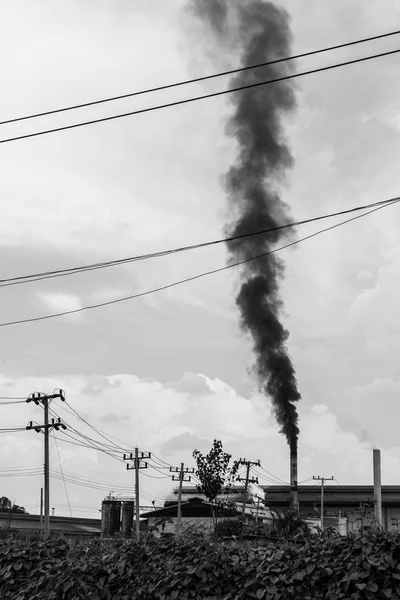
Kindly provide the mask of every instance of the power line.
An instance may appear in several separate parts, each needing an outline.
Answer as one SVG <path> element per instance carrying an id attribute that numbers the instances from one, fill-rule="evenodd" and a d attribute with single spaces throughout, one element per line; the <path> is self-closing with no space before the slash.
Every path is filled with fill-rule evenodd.
<path id="1" fill-rule="evenodd" d="M 83 103 L 46 111 L 9 119 L 0 122 L 0 125 L 9 124 L 26 120 L 74 110 L 137 96 L 156 92 L 213 79 L 216 78 L 235 74 L 240 72 L 268 66 L 288 61 L 304 58 L 326 52 L 340 49 L 400 34 L 400 30 L 391 32 L 336 45 L 302 53 L 286 57 L 229 70 L 173 83 L 124 94 L 93 101 Z"/>
<path id="2" fill-rule="evenodd" d="M 56 435 L 54 438 L 58 457 L 60 469 L 62 475 L 63 483 L 67 500 L 70 514 L 71 518 L 72 517 L 72 513 L 71 508 L 69 497 L 65 480 L 64 475 L 63 469 L 60 456 L 57 440 L 57 439 Z"/>
<path id="3" fill-rule="evenodd" d="M 298 227 L 298 226 L 363 210 L 392 203 L 397 200 L 400 200 L 400 196 L 363 205 L 340 211 L 285 224 L 266 229 L 246 233 L 195 244 L 131 257 L 127 257 L 110 261 L 78 266 L 65 269 L 61 269 L 8 278 L 0 279 L 0 287 L 6 287 L 14 285 L 19 285 L 64 276 L 73 275 L 79 273 L 122 265 L 133 262 L 152 259 L 174 254 L 226 243 L 253 236 L 262 235 L 281 230 Z"/>
<path id="4" fill-rule="evenodd" d="M 0 433 L 5 433 L 22 431 L 26 431 L 26 429 L 25 427 L 21 427 L 17 426 L 15 427 L 5 428 L 1 428 L 0 431 Z"/>
<path id="5" fill-rule="evenodd" d="M 0 401 L 0 406 L 13 405 L 22 403 L 25 404 L 25 400 L 14 400 L 12 401 Z"/>
<path id="6" fill-rule="evenodd" d="M 283 250 L 315 237 L 321 234 L 368 215 L 400 201 L 397 199 L 389 203 L 380 206 L 374 209 L 313 233 L 309 235 L 272 250 L 263 253 L 213 270 L 208 271 L 168 284 L 139 293 L 92 305 L 85 306 L 80 308 L 42 316 L 23 319 L 0 323 L 0 327 L 4 327 L 9 326 L 46 320 L 107 306 L 146 296 L 190 282 L 213 274 L 219 273 L 232 268 Z"/>
<path id="7" fill-rule="evenodd" d="M 156 111 L 172 107 L 179 106 L 232 93 L 262 86 L 330 70 L 337 68 L 354 64 L 399 53 L 400 49 L 389 51 L 369 56 L 309 70 L 264 81 L 240 86 L 228 89 L 167 103 L 110 116 L 45 130 L 40 131 L 4 139 L 0 140 L 0 144 L 3 144 L 19 140 L 31 138 L 77 128 L 127 117 Z"/>
<path id="8" fill-rule="evenodd" d="M 285 484 L 286 486 L 286 482 L 283 481 L 276 477 L 272 475 L 266 475 L 253 468 L 251 470 L 255 475 L 268 482 L 272 484 L 279 485 Z"/>

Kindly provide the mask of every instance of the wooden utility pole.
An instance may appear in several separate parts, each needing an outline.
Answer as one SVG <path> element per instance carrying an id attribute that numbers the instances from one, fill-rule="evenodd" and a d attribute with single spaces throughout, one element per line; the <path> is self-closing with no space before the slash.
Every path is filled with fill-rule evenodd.
<path id="1" fill-rule="evenodd" d="M 324 526 L 324 485 L 325 481 L 332 480 L 335 478 L 332 476 L 328 478 L 317 476 L 313 476 L 313 480 L 316 480 L 321 481 L 321 529 L 323 532 Z"/>
<path id="2" fill-rule="evenodd" d="M 242 512 L 242 516 L 244 519 L 245 513 L 246 501 L 247 497 L 248 483 L 254 483 L 258 484 L 258 477 L 249 479 L 249 475 L 251 466 L 260 466 L 260 460 L 254 461 L 248 461 L 245 459 L 240 458 L 238 462 L 241 465 L 246 465 L 246 477 L 244 478 L 237 477 L 236 480 L 245 482 L 245 488 L 243 501 Z"/>
<path id="3" fill-rule="evenodd" d="M 131 467 L 128 463 L 126 466 L 127 470 L 135 469 L 135 533 L 136 541 L 139 542 L 140 538 L 140 515 L 139 496 L 140 498 L 139 489 L 139 469 L 147 468 L 148 466 L 146 461 L 143 465 L 139 462 L 143 459 L 151 459 L 151 452 L 140 452 L 140 457 L 138 448 L 136 446 L 135 451 L 135 457 L 132 453 L 123 455 L 123 460 L 131 460 L 135 462 Z"/>
<path id="4" fill-rule="evenodd" d="M 170 472 L 179 473 L 177 477 L 173 474 L 172 479 L 174 481 L 179 481 L 178 498 L 177 521 L 176 532 L 177 537 L 180 535 L 182 516 L 181 508 L 182 500 L 182 491 L 183 481 L 188 482 L 192 480 L 189 474 L 185 479 L 185 474 L 189 473 L 193 473 L 196 471 L 192 468 L 190 469 L 184 466 L 182 462 L 180 468 L 176 467 L 170 467 Z"/>
<path id="5" fill-rule="evenodd" d="M 37 425 L 30 421 L 26 427 L 27 431 L 33 429 L 39 434 L 43 429 L 44 435 L 44 538 L 48 538 L 50 533 L 50 489 L 49 466 L 49 436 L 50 430 L 54 429 L 58 431 L 61 428 L 66 430 L 66 426 L 62 423 L 59 417 L 56 421 L 53 417 L 49 423 L 49 404 L 51 400 L 58 398 L 65 402 L 65 396 L 64 391 L 60 389 L 56 389 L 52 395 L 45 394 L 38 392 L 31 393 L 26 402 L 28 403 L 32 401 L 37 405 L 42 404 L 44 409 L 44 425 Z"/>

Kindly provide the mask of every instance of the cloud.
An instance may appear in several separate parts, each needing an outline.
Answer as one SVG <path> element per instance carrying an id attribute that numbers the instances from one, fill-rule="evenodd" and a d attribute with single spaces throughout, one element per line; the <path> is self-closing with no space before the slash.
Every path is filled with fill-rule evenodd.
<path id="1" fill-rule="evenodd" d="M 110 378 L 103 375 L 99 375 L 95 376 L 92 376 L 82 389 L 82 392 L 86 395 L 92 396 L 96 396 L 103 393 L 106 389 L 112 389 L 121 385 L 120 381 L 114 381 L 110 380 Z"/>
<path id="2" fill-rule="evenodd" d="M 127 415 L 119 415 L 115 413 L 108 413 L 106 414 L 101 416 L 99 420 L 104 423 L 107 424 L 114 423 L 118 423 L 118 422 L 130 420 L 131 417 Z"/>
<path id="3" fill-rule="evenodd" d="M 60 312 L 76 310 L 80 310 L 83 306 L 81 299 L 77 295 L 69 293 L 49 293 L 39 292 L 37 295 L 41 300 L 51 311 Z M 80 313 L 68 315 L 68 319 L 80 320 L 84 316 Z"/>
<path id="4" fill-rule="evenodd" d="M 196 449 L 198 445 L 204 446 L 205 443 L 211 446 L 213 443 L 208 440 L 206 440 L 197 436 L 191 432 L 184 432 L 171 438 L 163 444 L 163 450 L 167 451 L 174 451 L 187 450 L 192 452 Z"/>
<path id="5" fill-rule="evenodd" d="M 189 373 L 185 373 L 183 377 L 180 380 L 167 383 L 166 386 L 179 392 L 193 394 L 210 394 L 211 390 L 208 384 L 207 378 L 200 374 Z"/>
<path id="6" fill-rule="evenodd" d="M 102 490 L 81 487 L 67 482 L 71 503 L 90 503 L 99 506 L 107 491 L 123 487 L 128 495 L 133 485 L 131 473 L 126 471 L 122 459 L 123 452 L 137 444 L 140 450 L 152 452 L 154 460 L 148 462 L 159 470 L 150 467 L 141 473 L 142 503 L 150 498 L 160 501 L 170 493 L 174 485 L 169 477 L 168 466 L 183 463 L 189 467 L 195 466 L 192 455 L 194 448 L 206 453 L 210 450 L 213 438 L 221 440 L 225 450 L 235 458 L 243 456 L 251 460 L 260 459 L 263 467 L 286 482 L 289 476 L 289 450 L 285 439 L 279 432 L 269 401 L 256 393 L 245 398 L 223 381 L 202 375 L 209 387 L 205 394 L 173 389 L 155 380 L 146 380 L 127 374 L 116 374 L 105 377 L 107 382 L 93 394 L 90 386 L 97 378 L 79 375 L 68 375 L 39 378 L 33 377 L 16 379 L 14 387 L 7 388 L 7 377 L 1 377 L 2 393 L 25 396 L 34 390 L 51 391 L 58 386 L 65 389 L 67 402 L 101 433 L 96 432 L 72 414 L 63 402 L 53 401 L 50 408 L 62 418 L 68 429 L 63 433 L 56 434 L 58 450 L 51 438 L 51 468 L 60 472 L 58 451 L 64 472 L 80 477 L 91 485 L 90 481 L 104 482 Z M 317 474 L 333 475 L 342 484 L 367 484 L 372 482 L 372 445 L 362 434 L 350 429 L 344 417 L 339 418 L 325 403 L 308 407 L 300 406 L 299 482 Z M 37 467 L 40 472 L 43 459 L 43 436 L 23 431 L 0 437 L 0 451 L 8 467 Z M 32 485 L 27 486 L 24 477 L 8 478 L 4 481 L 3 493 L 21 504 L 37 504 L 41 480 L 41 475 L 32 477 Z M 383 426 L 373 441 L 382 447 L 383 483 L 395 483 L 396 461 L 400 456 L 397 438 L 388 443 L 386 430 Z M 35 405 L 23 403 L 0 408 L 2 412 L 2 426 L 25 426 L 28 420 L 41 422 L 44 413 Z M 75 445 L 76 442 L 90 445 L 89 438 L 105 444 L 104 449 L 108 452 L 115 440 L 114 459 L 106 453 Z M 65 492 L 61 481 L 52 478 L 52 499 L 59 504 L 64 501 Z M 376 382 L 377 390 L 392 388 L 394 400 L 398 391 L 396 386 L 389 382 Z M 269 483 L 269 476 L 261 470 L 261 483 Z M 361 408 L 355 404 L 354 410 L 361 414 Z M 83 440 L 76 431 L 88 437 Z"/>

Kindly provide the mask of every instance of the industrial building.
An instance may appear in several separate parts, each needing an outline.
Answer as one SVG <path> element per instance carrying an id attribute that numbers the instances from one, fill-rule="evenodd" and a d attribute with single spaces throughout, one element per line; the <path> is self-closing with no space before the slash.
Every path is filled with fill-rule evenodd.
<path id="1" fill-rule="evenodd" d="M 59 535 L 76 536 L 100 536 L 101 530 L 101 520 L 97 519 L 72 517 L 50 516 L 50 531 Z M 40 515 L 36 515 L 12 513 L 0 513 L 0 529 L 12 531 L 24 531 L 28 533 L 40 532 L 43 528 Z"/>
<path id="2" fill-rule="evenodd" d="M 331 526 L 337 527 L 345 520 L 345 532 L 349 532 L 363 529 L 365 530 L 372 526 L 374 519 L 374 485 L 360 486 L 349 485 L 345 486 L 333 485 L 325 485 L 324 492 L 324 523 L 326 527 Z M 385 531 L 400 530 L 400 486 L 381 486 L 382 520 L 382 526 Z M 306 519 L 320 521 L 321 491 L 321 485 L 300 485 L 298 489 L 298 502 L 300 514 Z M 261 487 L 264 493 L 266 509 L 275 512 L 281 512 L 290 508 L 291 504 L 290 486 L 280 485 L 262 485 Z M 183 501 L 202 496 L 195 486 L 183 486 L 182 491 L 182 497 Z M 237 502 L 243 502 L 244 486 L 234 488 L 234 497 Z M 248 497 L 249 512 L 255 512 L 254 502 Z M 166 502 L 168 506 L 176 497 L 179 490 L 175 489 L 172 497 Z"/>
<path id="3" fill-rule="evenodd" d="M 202 498 L 198 494 L 186 499 L 181 503 L 182 526 L 201 526 L 203 530 L 212 529 L 213 523 L 215 504 Z M 168 520 L 162 528 L 163 533 L 174 533 L 176 529 L 178 506 L 177 501 L 170 500 L 166 502 L 164 507 L 145 513 L 141 513 L 141 517 L 147 521 L 148 528 L 152 528 L 156 526 L 159 519 L 166 516 Z M 272 514 L 260 503 L 255 504 L 249 503 L 245 505 L 244 518 L 256 519 L 261 523 L 272 525 Z M 222 520 L 237 517 L 242 514 L 242 504 L 232 499 L 230 500 L 236 504 L 236 514 L 228 517 L 220 516 L 218 520 Z"/>

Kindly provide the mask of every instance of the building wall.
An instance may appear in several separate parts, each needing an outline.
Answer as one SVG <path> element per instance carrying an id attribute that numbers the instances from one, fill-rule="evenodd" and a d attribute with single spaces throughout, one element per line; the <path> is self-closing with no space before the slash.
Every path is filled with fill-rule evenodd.
<path id="1" fill-rule="evenodd" d="M 196 527 L 194 528 L 199 528 L 203 531 L 212 530 L 213 522 L 212 518 L 208 517 L 182 517 L 182 522 L 181 527 L 183 532 L 187 528 Z M 176 529 L 177 517 L 171 517 L 173 523 L 166 523 L 164 530 L 164 533 L 176 533 Z M 155 517 L 148 517 L 148 527 L 152 527 L 155 525 L 156 519 Z M 158 530 L 161 534 L 162 528 L 159 526 Z"/>

